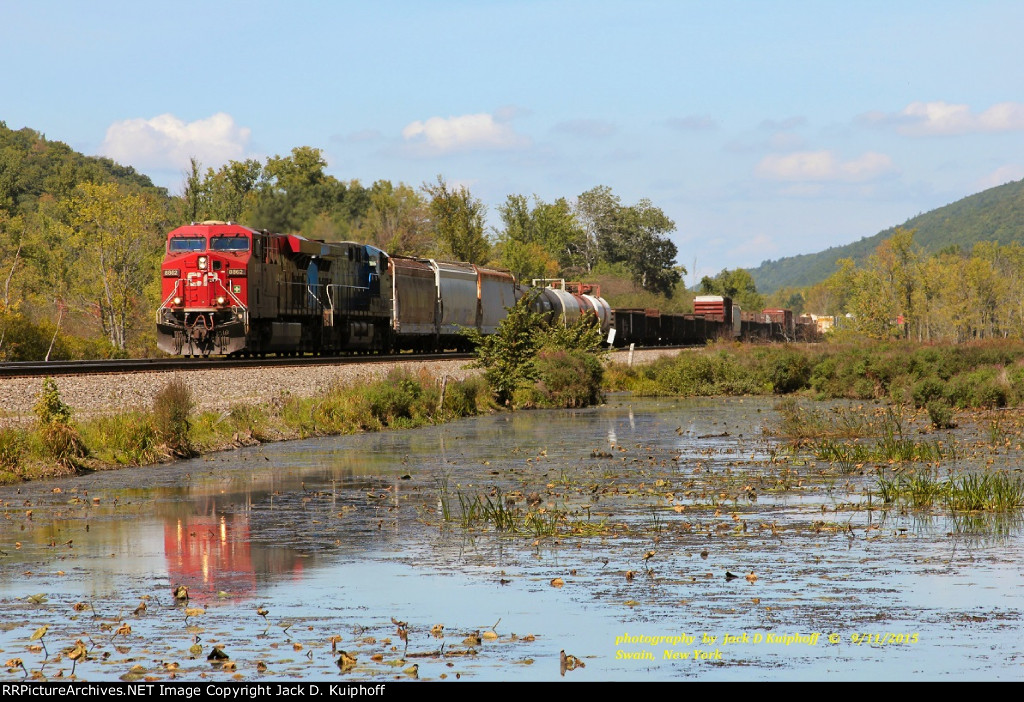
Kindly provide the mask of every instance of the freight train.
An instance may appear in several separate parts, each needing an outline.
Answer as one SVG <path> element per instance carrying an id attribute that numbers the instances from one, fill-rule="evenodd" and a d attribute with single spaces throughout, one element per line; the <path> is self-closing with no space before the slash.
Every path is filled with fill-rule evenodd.
<path id="1" fill-rule="evenodd" d="M 162 267 L 162 295 L 156 318 L 158 347 L 169 354 L 188 356 L 230 355 L 251 356 L 419 350 L 468 349 L 470 342 L 463 332 L 468 327 L 490 335 L 524 292 L 510 272 L 476 265 L 390 255 L 375 247 L 353 242 L 331 243 L 260 231 L 230 222 L 208 221 L 179 227 L 169 233 Z M 612 345 L 698 344 L 720 337 L 794 338 L 798 331 L 790 315 L 777 318 L 746 315 L 727 298 L 699 298 L 695 315 L 661 314 L 654 310 L 611 308 L 595 286 L 561 281 L 534 281 L 541 284 L 534 299 L 535 308 L 553 323 L 570 324 L 591 313 Z"/>

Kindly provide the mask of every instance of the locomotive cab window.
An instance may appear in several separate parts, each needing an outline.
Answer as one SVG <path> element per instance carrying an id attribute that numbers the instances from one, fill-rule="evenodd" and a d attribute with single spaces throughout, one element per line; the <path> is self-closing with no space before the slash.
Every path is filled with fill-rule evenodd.
<path id="1" fill-rule="evenodd" d="M 249 241 L 248 237 L 240 235 L 234 236 L 215 236 L 210 239 L 211 250 L 216 251 L 231 251 L 236 252 L 249 250 Z"/>
<path id="2" fill-rule="evenodd" d="M 170 253 L 201 252 L 206 250 L 206 240 L 202 237 L 172 237 L 168 243 L 168 250 Z"/>

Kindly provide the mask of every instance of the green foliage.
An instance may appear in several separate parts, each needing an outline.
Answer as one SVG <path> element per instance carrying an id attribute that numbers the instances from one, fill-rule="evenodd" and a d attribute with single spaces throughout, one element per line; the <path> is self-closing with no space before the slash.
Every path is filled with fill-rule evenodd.
<path id="1" fill-rule="evenodd" d="M 115 350 L 125 353 L 129 340 L 129 334 L 141 317 L 150 322 L 151 318 L 143 315 L 145 298 L 139 293 L 152 283 L 160 254 L 162 238 L 163 214 L 158 204 L 145 194 L 125 192 L 114 184 L 81 184 L 75 191 L 69 202 L 66 222 L 73 233 L 74 245 L 79 254 L 74 266 L 74 280 L 81 296 L 97 310 L 102 330 Z"/>
<path id="2" fill-rule="evenodd" d="M 57 423 L 69 423 L 72 413 L 71 409 L 62 399 L 55 381 L 50 377 L 46 377 L 43 384 L 43 388 L 34 407 L 35 412 L 41 425 L 47 425 Z"/>
<path id="3" fill-rule="evenodd" d="M 715 278 L 704 276 L 700 282 L 700 295 L 717 295 L 729 297 L 745 311 L 753 312 L 762 310 L 765 306 L 764 298 L 758 292 L 753 278 L 748 271 L 741 269 L 728 270 L 724 268 Z"/>
<path id="4" fill-rule="evenodd" d="M 422 189 L 430 199 L 429 207 L 435 233 L 445 252 L 456 260 L 477 264 L 486 263 L 490 250 L 490 243 L 485 235 L 485 224 L 486 208 L 480 200 L 472 196 L 465 187 L 450 189 L 443 177 L 439 175 L 435 184 L 425 183 Z"/>
<path id="5" fill-rule="evenodd" d="M 539 352 L 536 362 L 538 381 L 534 387 L 536 392 L 533 405 L 547 407 L 573 408 L 590 406 L 601 402 L 601 384 L 603 376 L 603 365 L 597 356 L 584 350 L 570 350 L 547 347 Z"/>
<path id="6" fill-rule="evenodd" d="M 56 330 L 52 322 L 45 320 L 34 322 L 22 313 L 4 311 L 0 308 L 0 360 L 13 362 L 45 359 Z M 63 360 L 71 357 L 71 352 L 62 336 L 58 334 L 50 356 L 50 360 Z"/>
<path id="7" fill-rule="evenodd" d="M 568 202 L 563 197 L 549 204 L 534 196 L 532 210 L 524 195 L 509 195 L 505 204 L 498 208 L 504 227 L 498 234 L 498 245 L 501 252 L 501 263 L 520 280 L 527 281 L 537 278 L 551 278 L 577 275 L 585 269 L 584 253 L 587 247 L 586 234 L 580 225 Z"/>
<path id="8" fill-rule="evenodd" d="M 931 425 L 937 429 L 947 429 L 954 428 L 956 425 L 953 420 L 953 410 L 948 401 L 941 399 L 934 399 L 927 402 L 926 407 Z"/>
<path id="9" fill-rule="evenodd" d="M 163 386 L 155 396 L 153 402 L 153 420 L 156 436 L 175 455 L 185 457 L 195 454 L 191 439 L 191 416 L 195 408 L 195 402 L 190 387 L 180 378 L 174 378 Z"/>
<path id="10" fill-rule="evenodd" d="M 598 260 L 613 264 L 622 262 L 629 271 L 633 280 L 645 290 L 663 294 L 670 298 L 686 270 L 676 266 L 677 248 L 669 237 L 676 224 L 649 200 L 644 199 L 632 206 L 622 206 L 619 199 L 605 186 L 600 186 L 580 195 L 577 202 L 577 214 L 586 232 L 594 241 L 588 248 L 590 267 L 596 265 Z"/>
<path id="11" fill-rule="evenodd" d="M 392 185 L 391 181 L 379 180 L 374 183 L 369 193 L 370 205 L 355 236 L 357 241 L 366 241 L 394 255 L 427 256 L 435 252 L 437 242 L 432 237 L 428 204 L 418 191 L 405 184 Z"/>
<path id="12" fill-rule="evenodd" d="M 594 355 L 601 355 L 607 352 L 604 346 L 604 337 L 596 316 L 590 315 L 583 315 L 576 323 L 565 326 L 557 324 L 541 328 L 541 345 L 548 348 L 566 350 L 581 351 Z"/>
<path id="13" fill-rule="evenodd" d="M 95 418 L 82 427 L 83 442 L 92 448 L 92 454 L 97 460 L 122 465 L 142 465 L 159 460 L 160 454 L 157 449 L 158 441 L 150 413 L 133 411 Z"/>
<path id="14" fill-rule="evenodd" d="M 62 399 L 55 381 L 48 377 L 44 381 L 43 389 L 34 408 L 39 421 L 38 435 L 45 453 L 49 458 L 53 459 L 60 468 L 66 471 L 75 470 L 79 465 L 81 459 L 87 456 L 88 452 L 78 432 L 70 423 L 72 413 L 71 409 Z"/>
<path id="15" fill-rule="evenodd" d="M 484 377 L 499 403 L 515 406 L 581 406 L 599 401 L 603 367 L 598 357 L 603 353 L 600 327 L 592 316 L 586 315 L 569 327 L 549 326 L 543 316 L 533 310 L 536 292 L 531 292 L 521 298 L 499 325 L 495 334 L 485 337 L 472 330 L 467 333 L 476 345 L 476 366 L 484 369 Z"/>
<path id="16" fill-rule="evenodd" d="M 806 388 L 809 384 L 813 366 L 812 360 L 807 354 L 788 347 L 770 350 L 754 354 L 761 359 L 758 365 L 765 383 L 776 394 L 787 394 Z"/>
<path id="17" fill-rule="evenodd" d="M 443 411 L 450 417 L 463 417 L 474 416 L 491 405 L 491 393 L 486 380 L 478 376 L 471 376 L 461 381 L 447 384 L 444 398 Z"/>
<path id="18" fill-rule="evenodd" d="M 542 331 L 546 325 L 542 316 L 533 310 L 534 294 L 526 294 L 508 310 L 508 314 L 499 324 L 495 334 L 486 337 L 473 330 L 468 333 L 476 348 L 477 359 L 475 365 L 484 369 L 484 375 L 499 404 L 509 404 L 517 389 L 534 381 L 537 376 L 535 358 L 542 345 Z"/>

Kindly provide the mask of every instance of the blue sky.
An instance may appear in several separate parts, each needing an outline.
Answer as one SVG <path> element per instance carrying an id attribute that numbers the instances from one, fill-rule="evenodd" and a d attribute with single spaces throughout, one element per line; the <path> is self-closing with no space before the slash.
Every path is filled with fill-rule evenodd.
<path id="1" fill-rule="evenodd" d="M 675 221 L 680 263 L 696 276 L 844 244 L 980 190 L 1024 177 L 1024 4 L 1016 0 L 960 2 L 786 0 L 585 2 L 341 1 L 152 2 L 0 0 L 0 119 L 13 129 L 29 126 L 86 154 L 111 156 L 179 194 L 190 155 L 215 168 L 230 159 L 263 158 L 306 145 L 323 149 L 332 175 L 369 184 L 380 178 L 417 186 L 441 174 L 485 201 L 497 226 L 496 208 L 510 194 L 572 198 L 597 185 L 609 185 L 626 205 L 647 197 Z"/>

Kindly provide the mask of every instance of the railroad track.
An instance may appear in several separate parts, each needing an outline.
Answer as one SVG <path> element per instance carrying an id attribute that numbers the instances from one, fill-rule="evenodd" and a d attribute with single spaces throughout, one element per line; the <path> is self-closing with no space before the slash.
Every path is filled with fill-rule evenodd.
<path id="1" fill-rule="evenodd" d="M 272 366 L 277 367 L 380 363 L 389 363 L 409 361 L 459 360 L 473 358 L 473 353 L 447 353 L 407 354 L 385 355 L 374 354 L 337 356 L 304 356 L 261 358 L 184 358 L 25 362 L 0 363 L 0 377 L 37 377 L 67 375 L 86 375 L 139 373 L 144 372 L 263 367 Z"/>

